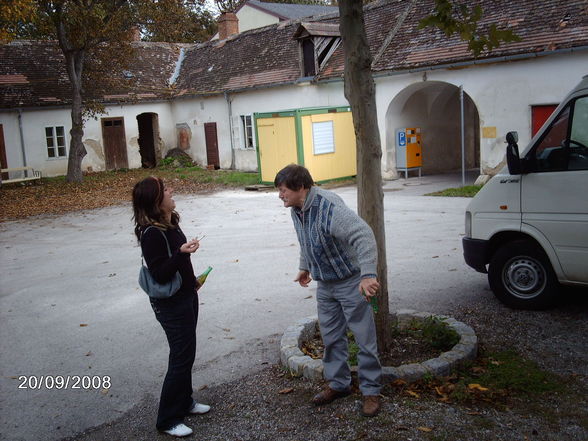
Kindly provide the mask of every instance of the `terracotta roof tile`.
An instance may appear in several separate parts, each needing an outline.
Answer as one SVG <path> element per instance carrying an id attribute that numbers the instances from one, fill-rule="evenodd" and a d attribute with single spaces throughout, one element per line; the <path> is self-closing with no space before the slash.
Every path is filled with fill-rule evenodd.
<path id="1" fill-rule="evenodd" d="M 298 42 L 292 39 L 297 25 L 289 23 L 287 24 L 270 26 L 241 33 L 221 42 L 214 41 L 198 45 L 187 51 L 182 66 L 181 72 L 175 86 L 185 94 L 221 93 L 226 90 L 249 88 L 292 82 L 300 77 Z"/>
<path id="2" fill-rule="evenodd" d="M 0 46 L 0 108 L 25 107 L 32 107 L 52 105 L 68 105 L 71 101 L 71 87 L 65 70 L 63 55 L 56 41 L 14 41 Z M 138 42 L 134 44 L 136 57 L 128 73 L 135 81 L 129 82 L 122 71 L 119 86 L 102 96 L 98 96 L 91 90 L 91 85 L 87 86 L 89 94 L 100 101 L 152 100 L 169 98 L 173 90 L 169 84 L 177 62 L 182 45 Z"/>
<path id="3" fill-rule="evenodd" d="M 504 43 L 490 52 L 481 54 L 477 59 L 486 59 L 576 47 L 588 46 L 588 10 L 585 0 L 470 0 L 467 4 L 471 7 L 475 4 L 479 4 L 485 13 L 479 25 L 482 30 L 492 23 L 507 26 L 521 38 L 520 42 Z M 476 58 L 467 50 L 467 46 L 456 36 L 449 38 L 442 32 L 431 28 L 418 29 L 418 21 L 429 14 L 433 7 L 433 0 L 419 0 L 402 25 L 394 38 L 373 66 L 374 71 L 398 70 L 467 61 L 472 61 Z"/>
<path id="4" fill-rule="evenodd" d="M 99 98 L 103 100 L 157 100 L 180 96 L 221 94 L 225 92 L 294 83 L 301 75 L 299 42 L 292 38 L 301 23 L 298 19 L 247 31 L 224 40 L 192 45 L 156 43 L 135 43 L 137 58 L 128 74 L 135 80 L 133 85 L 126 84 L 125 76 L 121 73 L 121 86 Z M 364 17 L 370 50 L 374 56 L 372 69 L 376 74 L 476 61 L 464 42 L 457 37 L 447 38 L 439 29 L 418 29 L 419 20 L 432 12 L 434 0 L 380 0 L 366 5 Z M 480 24 L 482 28 L 491 23 L 506 25 L 521 37 L 521 41 L 506 44 L 479 56 L 478 60 L 491 60 L 511 56 L 524 56 L 558 50 L 575 48 L 588 49 L 588 8 L 585 0 L 469 0 L 467 5 L 480 4 L 485 12 Z M 69 82 L 62 63 L 62 56 L 55 42 L 14 42 L 7 45 L 0 45 L 0 108 L 65 104 L 70 102 Z M 341 44 L 328 61 L 317 79 L 341 78 L 344 70 L 344 52 Z M 338 23 L 338 14 L 333 14 L 313 20 L 305 19 L 311 28 L 329 28 Z M 181 59 L 181 69 L 176 69 Z"/>

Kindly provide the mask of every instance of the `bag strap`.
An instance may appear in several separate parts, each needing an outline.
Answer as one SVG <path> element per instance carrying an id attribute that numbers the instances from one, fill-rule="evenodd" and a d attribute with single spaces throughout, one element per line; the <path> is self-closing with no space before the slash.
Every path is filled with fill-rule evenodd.
<path id="1" fill-rule="evenodd" d="M 142 241 L 143 234 L 144 234 L 151 228 L 156 228 L 163 236 L 166 243 L 167 248 L 168 252 L 168 255 L 171 259 L 172 255 L 168 240 L 164 232 L 161 230 L 151 225 L 150 225 L 141 233 L 141 237 L 140 241 Z M 142 264 L 143 262 L 143 252 L 141 255 L 142 259 Z"/>

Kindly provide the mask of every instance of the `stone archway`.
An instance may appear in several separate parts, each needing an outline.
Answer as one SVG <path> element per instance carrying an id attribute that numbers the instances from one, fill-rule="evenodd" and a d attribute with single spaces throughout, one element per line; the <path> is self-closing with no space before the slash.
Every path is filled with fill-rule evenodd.
<path id="1" fill-rule="evenodd" d="M 420 127 L 421 131 L 423 174 L 433 174 L 460 171 L 462 166 L 460 88 L 449 83 L 434 81 L 425 81 L 407 86 L 392 99 L 386 113 L 386 131 L 385 136 L 386 170 L 396 173 L 396 148 L 395 129 L 405 127 Z M 464 90 L 464 113 L 465 169 L 480 169 L 480 127 L 479 116 L 475 103 Z"/>

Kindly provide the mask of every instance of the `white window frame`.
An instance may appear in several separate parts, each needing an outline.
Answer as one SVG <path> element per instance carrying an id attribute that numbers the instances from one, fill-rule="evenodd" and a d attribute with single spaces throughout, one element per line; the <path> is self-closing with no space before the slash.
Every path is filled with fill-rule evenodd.
<path id="1" fill-rule="evenodd" d="M 242 142 L 241 147 L 248 150 L 251 149 L 255 149 L 255 140 L 254 119 L 252 114 L 245 115 L 240 115 L 240 123 L 241 131 L 242 137 L 241 135 Z M 250 138 L 250 146 L 248 141 Z M 249 135 L 248 130 L 250 133 Z"/>
<path id="2" fill-rule="evenodd" d="M 45 133 L 46 147 L 46 153 L 48 159 L 60 159 L 67 158 L 67 144 L 65 128 L 64 126 L 49 126 L 44 128 Z M 58 130 L 62 131 L 60 135 L 57 134 Z M 50 152 L 53 151 L 54 155 L 52 157 Z M 47 132 L 50 130 L 50 133 Z"/>
<path id="3" fill-rule="evenodd" d="M 314 155 L 319 155 L 333 153 L 335 152 L 334 125 L 334 121 L 312 122 L 313 150 Z"/>

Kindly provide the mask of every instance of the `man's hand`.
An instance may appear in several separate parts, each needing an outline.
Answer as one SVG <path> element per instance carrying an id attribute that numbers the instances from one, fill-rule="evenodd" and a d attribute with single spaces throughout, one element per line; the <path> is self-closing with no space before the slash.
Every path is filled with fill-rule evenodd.
<path id="1" fill-rule="evenodd" d="M 380 287 L 380 285 L 376 278 L 363 278 L 360 282 L 359 289 L 360 293 L 366 297 L 367 302 L 371 297 L 376 295 Z"/>
<path id="2" fill-rule="evenodd" d="M 296 278 L 295 277 L 294 282 L 298 282 L 302 287 L 308 287 L 308 285 L 312 280 L 308 271 L 299 271 Z"/>

